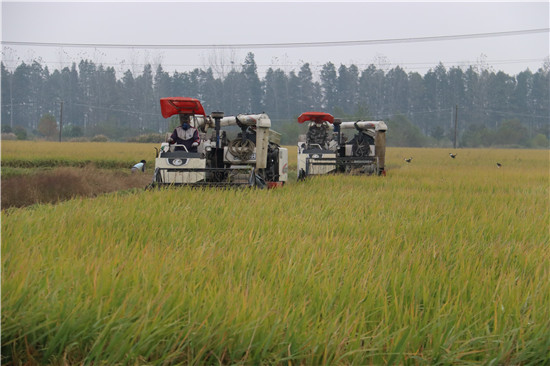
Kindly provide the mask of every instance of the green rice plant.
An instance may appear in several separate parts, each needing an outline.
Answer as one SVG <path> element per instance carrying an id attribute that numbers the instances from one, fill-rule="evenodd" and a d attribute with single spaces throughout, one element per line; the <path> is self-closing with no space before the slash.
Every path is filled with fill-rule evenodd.
<path id="1" fill-rule="evenodd" d="M 173 189 L 104 195 L 93 199 L 74 199 L 55 205 L 42 205 L 2 211 L 2 363 L 73 364 L 303 364 L 307 365 L 454 364 L 512 364 L 537 365 L 550 363 L 550 269 L 548 153 L 544 151 L 506 150 L 460 150 L 456 159 L 450 159 L 446 149 L 387 149 L 387 177 L 319 176 L 275 190 Z M 409 165 L 402 160 L 411 155 L 415 158 Z"/>

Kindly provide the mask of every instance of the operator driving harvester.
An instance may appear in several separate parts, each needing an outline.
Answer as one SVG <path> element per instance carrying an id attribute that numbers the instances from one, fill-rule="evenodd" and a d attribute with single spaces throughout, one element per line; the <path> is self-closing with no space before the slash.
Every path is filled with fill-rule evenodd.
<path id="1" fill-rule="evenodd" d="M 298 118 L 299 123 L 309 122 L 307 134 L 298 143 L 297 167 L 298 171 L 298 179 L 303 179 L 308 176 L 340 172 L 350 174 L 385 175 L 385 134 L 387 127 L 383 121 L 368 121 L 342 122 L 328 113 L 318 112 L 304 112 Z M 352 139 L 347 142 L 342 130 L 355 129 L 356 133 Z"/>
<path id="2" fill-rule="evenodd" d="M 178 114 L 180 118 L 198 131 L 199 140 L 193 140 L 191 145 L 168 139 L 169 141 L 162 143 L 155 160 L 155 169 L 152 186 L 170 185 L 215 186 L 254 186 L 262 188 L 282 186 L 288 178 L 288 150 L 279 146 L 281 136 L 277 132 L 270 130 L 271 122 L 267 114 L 257 114 L 230 116 L 224 116 L 224 112 L 212 112 L 208 117 L 198 99 L 183 97 L 160 98 L 161 111 L 164 119 Z M 223 127 L 238 126 L 242 131 L 231 141 Z"/>

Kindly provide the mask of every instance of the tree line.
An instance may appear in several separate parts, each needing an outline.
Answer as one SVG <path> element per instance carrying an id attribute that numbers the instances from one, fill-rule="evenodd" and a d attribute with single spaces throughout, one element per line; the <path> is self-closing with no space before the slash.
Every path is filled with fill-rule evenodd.
<path id="1" fill-rule="evenodd" d="M 140 75 L 134 75 L 129 69 L 118 79 L 114 68 L 84 60 L 53 72 L 38 62 L 20 64 L 10 71 L 1 63 L 2 132 L 20 130 L 39 136 L 47 133 L 38 125 L 44 120 L 60 122 L 62 112 L 63 136 L 67 138 L 102 134 L 114 140 L 123 140 L 135 135 L 166 132 L 170 124 L 160 114 L 159 98 L 171 96 L 188 96 L 200 99 L 207 112 L 222 111 L 228 115 L 265 112 L 270 116 L 275 129 L 283 132 L 284 142 L 293 143 L 299 132 L 296 117 L 306 111 L 324 111 L 345 119 L 367 119 L 386 120 L 392 133 L 388 133 L 390 144 L 406 146 L 443 146 L 453 140 L 456 120 L 460 146 L 484 146 L 509 145 L 547 147 L 549 135 L 550 66 L 548 62 L 534 73 L 528 69 L 516 75 L 511 75 L 479 66 L 446 68 L 441 62 L 423 75 L 417 72 L 407 72 L 399 66 L 386 70 L 370 65 L 361 71 L 356 65 L 335 65 L 331 62 L 324 63 L 319 74 L 314 76 L 310 63 L 303 63 L 298 71 L 286 72 L 279 68 L 269 68 L 263 78 L 259 77 L 253 53 L 249 53 L 240 67 L 234 68 L 223 76 L 215 75 L 211 67 L 170 74 L 159 64 L 154 71 L 150 63 L 145 65 Z"/>

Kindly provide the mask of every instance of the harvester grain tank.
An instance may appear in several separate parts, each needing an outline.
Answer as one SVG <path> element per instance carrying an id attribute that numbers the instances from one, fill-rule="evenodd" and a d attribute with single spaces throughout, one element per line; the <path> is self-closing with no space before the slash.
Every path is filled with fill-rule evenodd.
<path id="1" fill-rule="evenodd" d="M 240 114 L 236 116 L 224 116 L 224 112 L 213 112 L 207 116 L 199 100 L 185 97 L 160 98 L 161 111 L 164 118 L 168 118 L 174 115 L 188 116 L 191 125 L 199 131 L 200 141 L 196 152 L 189 151 L 185 146 L 166 142 L 162 143 L 155 160 L 155 171 L 152 186 L 166 185 L 217 186 L 239 186 L 274 187 L 283 185 L 288 179 L 288 150 L 280 146 L 280 134 L 270 129 L 271 123 L 268 114 Z M 230 139 L 225 128 L 237 125 L 241 130 L 237 137 Z"/>
<path id="2" fill-rule="evenodd" d="M 307 176 L 337 172 L 350 174 L 385 175 L 385 159 L 386 141 L 385 134 L 388 126 L 382 121 L 366 121 L 342 122 L 328 113 L 318 112 L 305 112 L 298 119 L 299 124 L 310 120 L 307 134 L 298 144 L 298 178 L 302 179 Z M 355 129 L 355 135 L 348 141 L 343 133 L 350 129 Z"/>

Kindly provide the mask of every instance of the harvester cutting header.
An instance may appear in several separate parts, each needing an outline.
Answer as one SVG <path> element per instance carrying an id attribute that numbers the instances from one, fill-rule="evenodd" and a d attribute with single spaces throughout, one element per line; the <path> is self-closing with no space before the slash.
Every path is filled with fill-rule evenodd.
<path id="1" fill-rule="evenodd" d="M 288 178 L 288 150 L 279 146 L 281 135 L 270 129 L 271 121 L 267 114 L 240 114 L 236 116 L 224 116 L 224 112 L 213 112 L 208 116 L 198 99 L 184 97 L 173 97 L 160 99 L 161 111 L 164 119 L 179 114 L 181 124 L 161 147 L 155 160 L 155 171 L 152 185 L 180 185 L 249 186 L 268 187 L 281 186 Z M 223 127 L 238 126 L 242 131 L 231 141 Z"/>
<path id="2" fill-rule="evenodd" d="M 367 121 L 343 122 L 328 113 L 318 112 L 304 112 L 298 118 L 299 123 L 309 122 L 307 134 L 298 141 L 298 154 L 297 158 L 298 170 L 298 178 L 302 179 L 310 175 L 317 175 L 338 172 L 352 174 L 385 175 L 385 155 L 386 143 L 385 134 L 387 127 L 383 121 Z M 341 130 L 352 130 L 353 128 L 356 132 L 354 136 L 349 142 Z"/>

